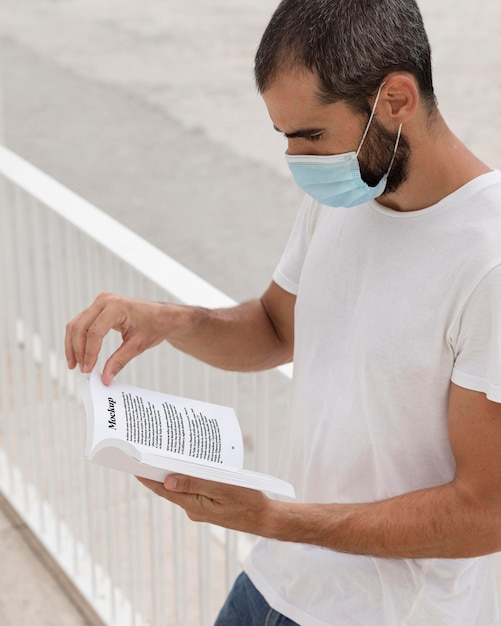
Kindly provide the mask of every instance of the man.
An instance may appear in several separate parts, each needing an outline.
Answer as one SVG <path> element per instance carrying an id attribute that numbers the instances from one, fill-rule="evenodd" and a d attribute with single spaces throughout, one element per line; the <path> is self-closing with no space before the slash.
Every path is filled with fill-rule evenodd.
<path id="1" fill-rule="evenodd" d="M 230 309 L 214 311 L 131 300 L 104 294 L 67 326 L 66 348 L 69 367 L 93 368 L 104 335 L 112 328 L 122 333 L 124 343 L 106 364 L 102 377 L 106 383 L 133 357 L 163 340 L 220 368 L 259 371 L 294 359 L 294 384 L 288 460 L 283 473 L 296 487 L 298 502 L 277 502 L 257 492 L 179 476 L 167 478 L 164 484 L 142 481 L 159 495 L 183 507 L 191 519 L 206 521 L 261 536 L 217 621 L 218 626 L 270 624 L 400 626 L 486 626 L 500 623 L 489 554 L 501 550 L 501 203 L 501 174 L 484 165 L 451 133 L 437 109 L 433 90 L 429 45 L 415 0 L 283 0 L 267 26 L 256 57 L 256 80 L 274 126 L 287 137 L 287 156 L 295 181 L 308 193 L 272 282 L 262 298 Z"/>

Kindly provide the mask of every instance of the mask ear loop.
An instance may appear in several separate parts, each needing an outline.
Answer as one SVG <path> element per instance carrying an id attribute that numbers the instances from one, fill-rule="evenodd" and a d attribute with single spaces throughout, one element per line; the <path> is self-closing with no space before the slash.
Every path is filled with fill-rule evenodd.
<path id="1" fill-rule="evenodd" d="M 380 97 L 381 91 L 386 82 L 385 80 L 379 87 L 371 113 L 358 148 L 356 152 L 356 157 L 358 157 L 360 151 L 368 133 L 371 124 L 376 111 L 376 108 Z"/>
<path id="2" fill-rule="evenodd" d="M 397 136 L 393 153 L 386 175 L 388 175 L 389 174 L 395 160 L 399 144 L 399 142 L 401 135 L 402 128 L 402 124 L 400 124 L 398 129 Z"/>

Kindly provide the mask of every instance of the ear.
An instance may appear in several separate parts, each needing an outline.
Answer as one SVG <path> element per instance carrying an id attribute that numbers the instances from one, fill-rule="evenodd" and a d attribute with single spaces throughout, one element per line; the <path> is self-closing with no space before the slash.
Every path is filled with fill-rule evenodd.
<path id="1" fill-rule="evenodd" d="M 404 124 L 410 121 L 415 114 L 420 101 L 420 94 L 416 79 L 410 73 L 396 72 L 388 75 L 382 88 L 380 99 L 381 101 L 380 116 L 383 111 L 388 120 L 398 124 Z"/>

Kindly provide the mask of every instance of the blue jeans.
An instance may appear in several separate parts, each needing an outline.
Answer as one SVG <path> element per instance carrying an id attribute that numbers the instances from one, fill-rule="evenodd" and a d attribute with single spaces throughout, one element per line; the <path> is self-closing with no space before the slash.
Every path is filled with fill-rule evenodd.
<path id="1" fill-rule="evenodd" d="M 215 622 L 214 626 L 299 626 L 298 624 L 272 609 L 244 572 L 236 579 L 234 586 L 228 596 L 228 597 Z"/>

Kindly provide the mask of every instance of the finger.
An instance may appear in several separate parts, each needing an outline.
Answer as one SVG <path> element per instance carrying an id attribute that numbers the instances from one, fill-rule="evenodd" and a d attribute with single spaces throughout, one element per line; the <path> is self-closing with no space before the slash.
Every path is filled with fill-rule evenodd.
<path id="1" fill-rule="evenodd" d="M 118 349 L 108 358 L 103 369 L 102 380 L 105 385 L 109 385 L 117 374 L 136 356 L 141 352 L 130 342 L 124 341 Z"/>
<path id="2" fill-rule="evenodd" d="M 65 333 L 64 344 L 65 354 L 69 370 L 70 369 L 74 369 L 77 364 L 77 359 L 75 353 L 73 349 L 73 341 L 72 337 L 73 331 L 72 322 L 67 324 Z"/>
<path id="3" fill-rule="evenodd" d="M 123 298 L 109 294 L 102 294 L 96 301 L 104 302 L 104 306 L 86 330 L 85 339 L 85 351 L 83 357 L 83 372 L 90 372 L 95 365 L 105 336 L 111 330 L 121 331 L 122 336 L 127 337 L 126 331 L 128 320 L 127 310 Z M 134 342 L 127 338 L 110 358 L 104 382 L 111 382 L 112 377 L 118 373 L 132 358 L 142 351 L 135 349 Z"/>
<path id="4" fill-rule="evenodd" d="M 93 318 L 97 314 L 93 312 L 94 304 L 87 309 L 76 316 L 69 322 L 67 322 L 64 342 L 66 358 L 70 369 L 78 365 L 83 366 L 83 360 L 85 341 L 85 335 L 88 324 Z M 88 318 L 89 322 L 86 321 Z"/>
<path id="5" fill-rule="evenodd" d="M 65 342 L 65 352 L 68 365 L 72 370 L 78 364 L 83 371 L 88 329 L 106 305 L 106 296 L 109 294 L 100 294 L 91 305 L 68 323 L 66 327 Z"/>
<path id="6" fill-rule="evenodd" d="M 67 324 L 65 338 L 65 352 L 68 365 L 72 370 L 78 364 L 83 372 L 84 363 L 85 349 L 87 338 L 88 327 L 92 322 L 96 314 L 90 306 L 89 308 L 77 316 Z"/>
<path id="7" fill-rule="evenodd" d="M 103 309 L 88 328 L 84 336 L 85 341 L 84 346 L 84 351 L 82 359 L 84 373 L 91 372 L 96 363 L 103 343 L 104 337 L 113 329 L 119 327 L 122 322 L 121 316 L 117 313 L 113 307 L 108 307 Z M 114 373 L 118 373 L 121 369 L 119 366 Z M 123 367 L 127 361 L 125 361 L 122 366 Z M 117 354 L 118 350 L 114 353 Z"/>
<path id="8" fill-rule="evenodd" d="M 114 377 L 132 360 L 154 344 L 145 340 L 143 336 L 137 330 L 133 330 L 122 328 L 121 330 L 123 339 L 122 343 L 116 351 L 108 358 L 103 371 L 103 380 L 104 384 L 110 384 Z M 124 322 L 125 325 L 125 317 Z"/>

